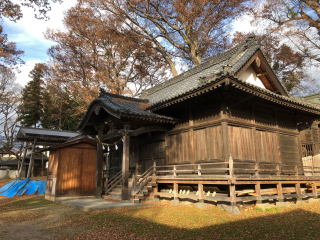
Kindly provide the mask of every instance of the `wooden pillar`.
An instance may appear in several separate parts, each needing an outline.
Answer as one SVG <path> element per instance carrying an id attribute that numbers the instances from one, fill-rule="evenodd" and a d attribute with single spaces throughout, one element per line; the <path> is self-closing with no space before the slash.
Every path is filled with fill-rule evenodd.
<path id="1" fill-rule="evenodd" d="M 130 130 L 129 126 L 127 125 L 124 126 L 125 133 L 123 137 L 123 149 L 122 168 L 122 200 L 129 200 L 129 186 L 128 182 L 129 178 L 129 163 L 130 145 L 130 137 L 126 132 Z"/>
<path id="2" fill-rule="evenodd" d="M 300 187 L 300 183 L 296 183 L 295 186 L 296 190 L 296 194 L 298 194 L 298 196 L 297 200 L 302 200 L 301 191 Z"/>
<path id="3" fill-rule="evenodd" d="M 173 186 L 174 184 L 173 188 L 174 186 L 173 192 L 174 190 L 174 200 L 179 200 L 178 197 L 178 183 L 174 182 Z"/>
<path id="4" fill-rule="evenodd" d="M 317 189 L 317 185 L 314 181 L 314 183 L 312 183 L 312 191 L 314 195 L 313 199 L 314 198 L 317 199 L 318 197 Z"/>
<path id="5" fill-rule="evenodd" d="M 279 162 L 282 163 L 282 158 L 280 148 L 279 132 L 279 130 L 277 130 L 276 133 L 277 148 L 278 154 Z M 276 128 L 279 129 L 278 122 L 278 120 L 277 111 L 274 111 L 274 115 L 275 119 Z M 281 170 L 280 168 L 279 170 Z"/>
<path id="6" fill-rule="evenodd" d="M 194 121 L 191 106 L 191 102 L 189 102 L 189 123 L 190 131 L 189 129 L 190 146 L 190 152 L 191 164 L 194 164 L 195 162 L 195 146 L 194 131 L 193 127 L 194 125 Z"/>
<path id="7" fill-rule="evenodd" d="M 228 117 L 226 113 L 226 99 L 223 99 L 223 101 L 221 105 L 221 109 L 222 129 L 223 147 L 223 151 L 222 158 L 224 162 L 228 162 L 229 158 L 229 153 L 228 130 L 228 126 L 227 119 Z"/>
<path id="8" fill-rule="evenodd" d="M 203 184 L 202 183 L 198 183 L 198 187 L 199 197 L 199 201 L 200 203 L 204 203 L 204 199 Z"/>
<path id="9" fill-rule="evenodd" d="M 282 184 L 280 183 L 278 183 L 277 186 L 277 191 L 279 198 L 279 202 L 283 202 L 284 199 L 283 198 Z"/>
<path id="10" fill-rule="evenodd" d="M 102 143 L 97 143 L 97 150 L 96 173 L 95 191 L 95 198 L 101 198 L 102 188 L 102 180 L 103 162 L 103 154 Z"/>
<path id="11" fill-rule="evenodd" d="M 136 169 L 136 175 L 140 175 L 141 173 L 140 166 L 139 151 L 139 144 L 137 143 L 135 143 L 135 153 Z"/>
<path id="12" fill-rule="evenodd" d="M 257 183 L 255 186 L 255 192 L 257 195 L 258 200 L 257 201 L 256 203 L 258 204 L 262 204 L 261 193 L 261 187 L 260 183 Z"/>
<path id="13" fill-rule="evenodd" d="M 24 150 L 24 154 L 21 164 L 19 171 L 18 178 L 21 178 L 21 173 L 22 175 L 23 166 L 25 161 L 28 145 L 29 147 L 29 141 L 28 143 L 27 141 L 26 146 Z"/>
<path id="14" fill-rule="evenodd" d="M 35 136 L 32 148 L 32 151 L 29 163 L 28 173 L 27 174 L 27 178 L 30 178 L 32 170 L 33 170 L 32 167 L 33 169 L 35 154 L 35 147 L 37 142 L 37 138 Z"/>
<path id="15" fill-rule="evenodd" d="M 236 199 L 235 188 L 235 184 L 231 183 L 229 186 L 229 191 L 231 206 L 236 206 Z"/>

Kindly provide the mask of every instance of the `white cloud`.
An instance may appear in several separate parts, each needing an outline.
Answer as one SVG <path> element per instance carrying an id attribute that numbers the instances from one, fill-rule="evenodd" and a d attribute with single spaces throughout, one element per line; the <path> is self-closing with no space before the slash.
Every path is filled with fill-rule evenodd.
<path id="1" fill-rule="evenodd" d="M 43 62 L 40 60 L 31 60 L 27 62 L 23 66 L 19 68 L 20 73 L 17 73 L 17 83 L 22 84 L 20 85 L 24 86 L 28 83 L 27 82 L 31 80 L 28 76 L 30 71 L 33 69 L 36 63 Z"/>
<path id="2" fill-rule="evenodd" d="M 54 43 L 45 39 L 43 35 L 47 28 L 59 29 L 63 30 L 63 13 L 76 4 L 77 0 L 65 0 L 62 4 L 56 3 L 51 3 L 52 10 L 46 14 L 51 18 L 47 21 L 43 20 L 39 20 L 34 17 L 35 12 L 29 8 L 23 8 L 23 18 L 15 23 L 6 19 L 1 24 L 3 27 L 3 32 L 8 35 L 9 41 L 16 42 L 18 50 L 22 50 L 25 52 L 23 58 L 26 64 L 20 68 L 20 73 L 17 73 L 17 80 L 20 84 L 25 85 L 30 80 L 28 76 L 29 72 L 33 69 L 35 63 L 45 62 L 48 57 L 46 53 L 47 51 Z"/>

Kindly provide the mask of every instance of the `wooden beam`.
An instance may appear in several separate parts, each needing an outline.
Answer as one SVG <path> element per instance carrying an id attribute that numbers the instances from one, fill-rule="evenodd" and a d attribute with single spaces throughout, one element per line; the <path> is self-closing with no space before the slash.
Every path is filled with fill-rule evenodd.
<path id="1" fill-rule="evenodd" d="M 34 140 L 32 148 L 31 158 L 30 158 L 28 171 L 27 176 L 27 178 L 30 178 L 32 170 L 33 170 L 33 167 L 35 155 L 35 147 L 37 143 L 37 137 L 35 137 Z"/>
<path id="2" fill-rule="evenodd" d="M 128 183 L 129 175 L 129 163 L 130 145 L 130 136 L 127 134 L 126 133 L 123 137 L 123 150 L 122 169 L 122 201 L 126 201 L 129 200 L 129 181 Z M 130 128 L 129 125 L 125 125 L 124 128 L 124 130 L 128 132 Z"/>
<path id="3" fill-rule="evenodd" d="M 257 77 L 263 76 L 267 75 L 267 72 L 265 72 L 257 74 Z"/>
<path id="4" fill-rule="evenodd" d="M 168 130 L 167 127 L 161 126 L 145 126 L 147 127 L 142 127 L 138 129 L 134 130 L 130 130 L 120 129 L 122 130 L 114 129 L 113 131 L 106 134 L 103 134 L 100 139 L 102 141 L 103 141 L 117 137 L 120 137 L 124 135 L 132 136 L 136 136 L 140 135 L 144 133 L 148 133 L 154 131 L 161 131 L 165 132 Z"/>
<path id="5" fill-rule="evenodd" d="M 95 190 L 95 198 L 101 198 L 102 188 L 102 182 L 103 160 L 103 154 L 102 143 L 97 143 L 97 148 L 96 165 L 96 173 Z"/>
<path id="6" fill-rule="evenodd" d="M 28 145 L 29 147 L 29 142 L 26 142 L 26 146 L 24 150 L 24 154 L 21 164 L 18 175 L 18 178 L 21 178 L 21 173 L 22 175 L 23 166 L 25 161 Z"/>
<path id="7" fill-rule="evenodd" d="M 147 127 L 142 127 L 138 129 L 131 131 L 130 130 L 128 134 L 131 136 L 136 136 L 140 135 L 144 133 L 155 131 L 159 131 L 166 132 L 168 130 L 167 127 L 161 126 L 145 126 Z"/>

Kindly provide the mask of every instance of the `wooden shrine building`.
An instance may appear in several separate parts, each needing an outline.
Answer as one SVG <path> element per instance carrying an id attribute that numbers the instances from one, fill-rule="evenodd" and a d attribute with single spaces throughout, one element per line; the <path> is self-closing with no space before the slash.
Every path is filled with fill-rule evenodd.
<path id="1" fill-rule="evenodd" d="M 305 131 L 305 126 L 320 118 L 320 107 L 289 95 L 270 66 L 264 54 L 253 37 L 249 37 L 246 41 L 200 65 L 165 82 L 143 92 L 140 99 L 116 95 L 100 90 L 100 96 L 91 103 L 78 128 L 84 134 L 97 135 L 102 143 L 109 144 L 109 170 L 122 168 L 117 181 L 122 183 L 122 200 L 127 200 L 131 197 L 137 197 L 150 180 L 154 183 L 152 196 L 171 197 L 177 204 L 178 198 L 198 199 L 200 204 L 205 200 L 222 201 L 229 202 L 234 206 L 236 202 L 252 200 L 260 202 L 266 199 L 276 199 L 280 205 L 287 198 L 301 199 L 307 197 L 318 198 L 317 188 L 320 178 L 317 173 L 320 169 L 313 166 L 305 166 L 302 161 L 302 146 L 300 133 Z M 115 185 L 114 179 L 110 179 L 106 192 L 111 192 Z M 133 180 L 133 188 L 129 191 L 129 177 L 132 173 L 136 176 Z M 102 158 L 98 159 L 99 171 L 102 175 Z M 101 178 L 97 178 L 97 187 L 101 186 Z"/>

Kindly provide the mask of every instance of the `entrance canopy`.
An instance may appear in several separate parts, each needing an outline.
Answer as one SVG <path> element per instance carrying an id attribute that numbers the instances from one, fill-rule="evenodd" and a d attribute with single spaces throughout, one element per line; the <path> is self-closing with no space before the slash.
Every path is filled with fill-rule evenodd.
<path id="1" fill-rule="evenodd" d="M 36 137 L 37 141 L 37 145 L 51 146 L 63 143 L 67 141 L 68 139 L 79 135 L 79 133 L 75 132 L 62 131 L 49 129 L 40 129 L 28 127 L 20 127 L 16 139 L 18 141 L 29 142 L 33 142 Z"/>

